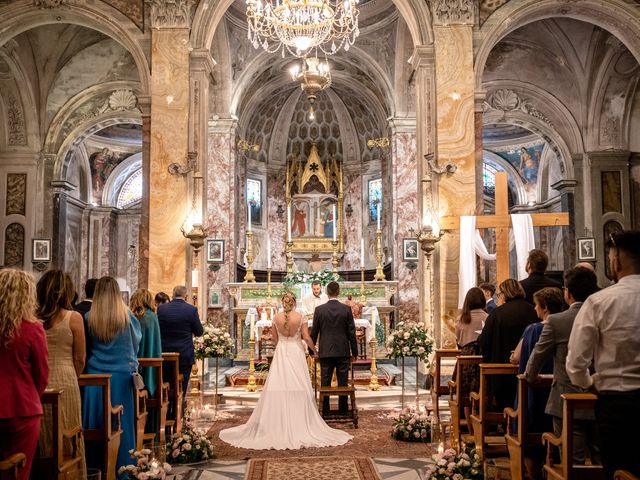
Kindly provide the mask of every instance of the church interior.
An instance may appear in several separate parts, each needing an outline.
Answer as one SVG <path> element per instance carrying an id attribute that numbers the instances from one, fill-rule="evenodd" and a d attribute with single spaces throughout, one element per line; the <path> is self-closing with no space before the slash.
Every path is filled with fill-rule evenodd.
<path id="1" fill-rule="evenodd" d="M 521 277 L 528 249 L 538 248 L 548 255 L 547 275 L 559 281 L 577 262 L 590 262 L 602 288 L 614 282 L 606 243 L 612 234 L 640 228 L 640 4 L 639 0 L 327 0 L 0 0 L 0 268 L 30 271 L 36 280 L 51 268 L 68 272 L 80 300 L 87 280 L 113 276 L 127 305 L 137 289 L 169 293 L 183 284 L 204 325 L 229 335 L 232 353 L 195 361 L 185 412 L 213 442 L 215 459 L 193 467 L 175 466 L 168 478 L 267 478 L 267 460 L 288 457 L 335 457 L 343 476 L 318 463 L 316 478 L 427 479 L 431 455 L 477 443 L 477 431 L 460 432 L 467 424 L 447 386 L 457 360 L 456 325 L 467 288 Z M 373 460 L 367 465 L 340 464 L 354 454 L 348 446 L 278 452 L 235 449 L 215 438 L 221 429 L 246 421 L 259 399 L 274 348 L 270 325 L 284 291 L 293 291 L 301 304 L 315 279 L 325 283 L 339 277 L 342 299 L 355 307 L 360 353 L 353 386 L 362 424 L 356 429 L 349 421 L 339 426 L 355 436 L 356 456 Z M 299 50 L 259 31 L 267 9 L 324 3 L 344 15 L 354 8 L 356 26 L 320 47 Z M 484 478 L 534 478 L 524 466 L 524 443 L 514 448 L 501 430 L 501 453 L 481 448 Z M 401 322 L 422 325 L 432 342 L 429 360 L 393 358 L 390 343 Z M 392 421 L 406 406 L 430 415 L 431 442 L 414 443 L 390 439 Z M 473 257 L 470 281 L 461 281 L 464 250 L 476 237 L 484 252 L 497 252 L 493 259 Z M 274 472 L 307 479 L 293 464 L 277 464 Z M 176 382 L 173 417 L 166 431 L 180 432 Z M 527 216 L 527 235 L 514 234 L 516 217 Z M 110 469 L 101 478 L 126 478 Z M 312 381 L 318 390 L 313 360 L 309 360 Z"/>

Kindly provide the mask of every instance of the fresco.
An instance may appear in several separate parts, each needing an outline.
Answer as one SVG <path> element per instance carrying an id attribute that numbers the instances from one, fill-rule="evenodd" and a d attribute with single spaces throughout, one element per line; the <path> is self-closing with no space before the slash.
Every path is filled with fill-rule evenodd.
<path id="1" fill-rule="evenodd" d="M 93 198 L 94 202 L 101 203 L 104 186 L 109 176 L 113 171 L 117 165 L 121 163 L 129 154 L 121 152 L 115 152 L 106 147 L 101 150 L 92 154 L 89 159 L 91 175 Z"/>
<path id="2" fill-rule="evenodd" d="M 498 155 L 507 161 L 517 170 L 526 186 L 533 185 L 537 183 L 540 160 L 545 143 L 541 143 L 535 145 L 523 146 L 505 151 L 495 151 Z"/>

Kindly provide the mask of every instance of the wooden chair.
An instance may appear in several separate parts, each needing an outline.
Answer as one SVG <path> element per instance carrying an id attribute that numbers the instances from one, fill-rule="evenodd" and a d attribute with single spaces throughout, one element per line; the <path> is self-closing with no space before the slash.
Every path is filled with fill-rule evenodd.
<path id="1" fill-rule="evenodd" d="M 123 405 L 112 406 L 110 398 L 110 374 L 81 374 L 78 380 L 80 387 L 90 387 L 88 386 L 100 387 L 102 391 L 103 409 L 103 427 L 94 429 L 84 429 L 85 445 L 95 445 L 96 451 L 102 452 L 103 457 L 99 468 L 103 473 L 103 480 L 116 480 L 116 465 L 122 432 L 121 421 L 121 417 L 123 410 Z"/>
<path id="2" fill-rule="evenodd" d="M 487 455 L 494 456 L 505 454 L 506 447 L 504 435 L 494 436 L 488 436 L 489 427 L 504 424 L 504 411 L 495 411 L 490 409 L 491 401 L 489 387 L 489 377 L 493 378 L 501 376 L 515 376 L 518 372 L 518 366 L 509 364 L 487 363 L 480 363 L 480 375 L 479 392 L 470 392 L 472 410 L 470 418 L 475 444 L 476 452 L 480 457 L 480 459 L 485 459 Z"/>
<path id="3" fill-rule="evenodd" d="M 547 446 L 547 452 L 546 463 L 544 467 L 548 480 L 604 480 L 605 476 L 602 466 L 596 465 L 582 465 L 573 463 L 573 428 L 576 412 L 583 410 L 593 411 L 597 398 L 594 394 L 587 393 L 561 394 L 563 401 L 563 421 L 562 434 L 560 438 L 549 432 L 542 434 L 542 440 Z M 554 447 L 560 448 L 561 464 L 554 463 Z"/>
<path id="4" fill-rule="evenodd" d="M 525 480 L 525 464 L 524 466 L 525 453 L 528 448 L 541 445 L 542 433 L 529 432 L 527 428 L 529 423 L 529 389 L 550 389 L 553 381 L 553 375 L 540 375 L 539 380 L 533 384 L 529 383 L 523 375 L 518 375 L 518 405 L 517 410 L 510 408 L 504 408 L 504 414 L 507 419 L 507 425 L 505 437 L 509 453 L 511 469 L 511 480 Z M 517 427 L 517 432 L 513 433 L 513 427 L 514 423 Z"/>
<path id="5" fill-rule="evenodd" d="M 351 380 L 350 385 L 344 386 L 319 386 L 317 391 L 319 392 L 318 406 L 320 414 L 327 423 L 331 422 L 340 423 L 353 423 L 354 428 L 358 428 L 358 412 L 356 404 L 354 377 L 353 363 L 350 364 Z M 350 408 L 346 415 L 340 415 L 339 411 L 330 409 L 327 415 L 324 414 L 323 409 L 324 398 L 329 398 L 333 396 L 349 396 L 351 410 Z"/>
<path id="6" fill-rule="evenodd" d="M 68 478 L 79 478 L 81 474 L 81 468 L 82 457 L 78 446 L 83 441 L 82 426 L 77 426 L 69 431 L 62 431 L 62 406 L 59 401 L 63 390 L 51 390 L 47 389 L 40 398 L 44 409 L 49 404 L 52 415 L 51 438 L 44 439 L 51 448 L 51 456 L 39 456 L 37 453 L 32 466 L 32 478 L 64 480 Z M 65 449 L 65 443 L 70 444 L 71 449 Z"/>
<path id="7" fill-rule="evenodd" d="M 460 353 L 460 349 L 437 349 L 434 353 L 434 357 L 432 363 L 432 369 L 429 374 L 431 381 L 431 390 L 432 408 L 435 416 L 439 419 L 439 397 L 451 393 L 448 384 L 442 385 L 441 377 L 442 367 L 442 358 L 456 358 Z"/>
<path id="8" fill-rule="evenodd" d="M 16 453 L 8 457 L 0 460 L 0 480 L 19 480 L 20 476 L 20 472 L 24 467 L 26 463 L 26 458 L 25 454 L 21 453 Z"/>
<path id="9" fill-rule="evenodd" d="M 166 434 L 170 439 L 173 434 L 181 432 L 182 426 L 182 411 L 183 393 L 182 386 L 183 378 L 180 373 L 179 364 L 179 353 L 176 352 L 162 353 L 163 363 L 163 379 L 169 385 L 168 398 L 169 403 L 166 422 Z"/>
<path id="10" fill-rule="evenodd" d="M 464 414 L 464 407 L 470 408 L 471 404 L 470 396 L 464 394 L 462 382 L 458 380 L 460 378 L 458 373 L 456 380 L 450 380 L 448 383 L 450 397 L 448 402 L 451 414 L 451 440 L 452 448 L 456 449 L 460 447 L 462 440 L 462 435 L 463 429 L 470 433 L 470 429 Z M 456 356 L 456 371 L 461 372 L 464 368 L 479 364 L 483 362 L 483 356 Z"/>
<path id="11" fill-rule="evenodd" d="M 640 480 L 640 478 L 625 470 L 617 470 L 614 475 L 614 480 Z"/>
<path id="12" fill-rule="evenodd" d="M 144 443 L 145 427 L 147 422 L 148 414 L 146 409 L 146 405 L 148 394 L 147 390 L 134 390 L 134 416 L 136 424 L 135 436 L 136 442 L 136 450 L 140 450 L 144 448 Z"/>
<path id="13" fill-rule="evenodd" d="M 155 411 L 153 417 L 156 424 L 151 426 L 151 433 L 144 433 L 144 443 L 152 447 L 155 442 L 161 445 L 166 444 L 166 420 L 169 403 L 169 396 L 170 384 L 163 381 L 163 358 L 138 358 L 139 367 L 145 367 L 152 368 L 155 374 L 156 386 L 156 390 L 153 396 L 150 396 L 147 391 L 147 396 L 145 404 L 147 412 Z"/>

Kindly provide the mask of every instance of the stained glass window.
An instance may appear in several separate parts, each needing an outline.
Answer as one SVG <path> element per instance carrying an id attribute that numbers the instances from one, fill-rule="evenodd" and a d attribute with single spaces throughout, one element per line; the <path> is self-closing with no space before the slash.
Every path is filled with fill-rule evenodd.
<path id="1" fill-rule="evenodd" d="M 369 180 L 368 184 L 369 206 L 369 216 L 371 222 L 377 222 L 378 218 L 378 205 L 380 205 L 380 212 L 382 212 L 382 178 L 377 179 Z"/>
<path id="2" fill-rule="evenodd" d="M 485 195 L 493 197 L 495 193 L 495 175 L 497 171 L 492 165 L 483 162 L 483 189 Z"/>
<path id="3" fill-rule="evenodd" d="M 116 204 L 118 208 L 126 208 L 140 201 L 142 197 L 142 171 L 140 168 L 130 175 L 124 183 L 118 195 Z"/>
<path id="4" fill-rule="evenodd" d="M 251 207 L 251 223 L 261 225 L 262 223 L 261 219 L 262 203 L 262 184 L 261 180 L 248 178 L 247 181 L 247 200 Z"/>

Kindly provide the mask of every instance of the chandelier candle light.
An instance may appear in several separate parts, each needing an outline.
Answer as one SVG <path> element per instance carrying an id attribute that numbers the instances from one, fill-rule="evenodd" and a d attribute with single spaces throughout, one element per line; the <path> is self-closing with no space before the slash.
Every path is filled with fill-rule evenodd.
<path id="1" fill-rule="evenodd" d="M 327 88 L 331 85 L 331 76 L 328 62 L 321 62 L 316 55 L 302 59 L 302 69 L 299 65 L 295 65 L 291 70 L 292 79 L 300 84 L 302 90 L 307 93 L 307 97 L 310 103 L 309 120 L 315 120 L 315 108 L 316 96 L 318 92 Z"/>
<path id="2" fill-rule="evenodd" d="M 348 50 L 359 34 L 358 21 L 359 11 L 357 7 L 359 0 L 246 0 L 247 10 L 248 38 L 256 50 L 261 47 L 266 51 L 271 53 L 281 50 L 283 58 L 286 49 L 290 54 L 299 57 L 304 57 L 313 49 L 318 49 L 327 54 L 334 54 L 341 48 Z"/>

